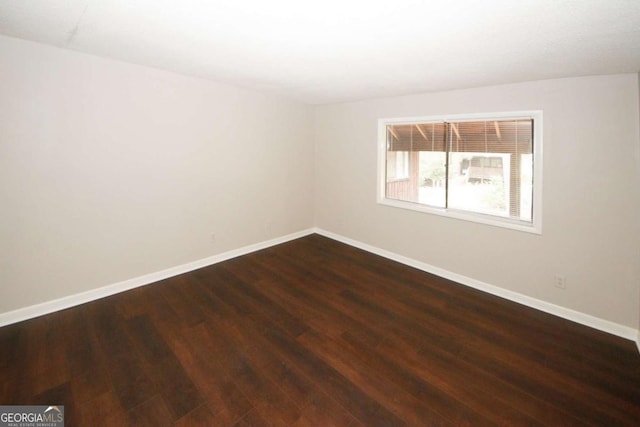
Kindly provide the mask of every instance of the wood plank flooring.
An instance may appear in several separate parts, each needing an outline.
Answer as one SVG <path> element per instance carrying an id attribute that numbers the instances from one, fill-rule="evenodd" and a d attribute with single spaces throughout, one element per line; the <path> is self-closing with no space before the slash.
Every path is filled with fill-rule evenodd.
<path id="1" fill-rule="evenodd" d="M 593 426 L 638 425 L 640 418 L 640 357 L 634 343 L 497 298 L 316 235 L 310 236 L 98 301 L 0 329 L 0 404 L 64 404 L 67 426 L 134 425 L 163 426 L 494 426 Z"/>

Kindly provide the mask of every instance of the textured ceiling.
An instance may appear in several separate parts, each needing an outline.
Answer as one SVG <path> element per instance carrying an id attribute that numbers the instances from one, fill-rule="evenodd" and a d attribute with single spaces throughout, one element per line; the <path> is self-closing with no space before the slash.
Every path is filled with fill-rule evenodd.
<path id="1" fill-rule="evenodd" d="M 443 0 L 437 1 L 381 0 L 327 0 L 311 2 L 302 0 L 243 0 L 0 0 L 0 33 L 11 36 L 278 94 L 312 104 L 316 104 L 552 78 L 640 71 L 640 0 Z"/>

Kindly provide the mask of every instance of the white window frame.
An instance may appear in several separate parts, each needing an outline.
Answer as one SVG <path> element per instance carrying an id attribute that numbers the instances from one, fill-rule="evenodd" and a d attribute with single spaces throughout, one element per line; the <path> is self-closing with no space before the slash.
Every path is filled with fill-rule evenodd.
<path id="1" fill-rule="evenodd" d="M 527 111 L 442 115 L 418 117 L 384 118 L 378 120 L 377 196 L 377 204 L 400 208 L 462 220 L 537 234 L 542 234 L 543 149 L 543 112 L 539 110 L 531 110 Z M 386 198 L 386 164 L 387 142 L 387 125 L 419 124 L 437 122 L 521 119 L 528 118 L 533 119 L 533 203 L 532 222 L 519 221 L 514 219 L 449 208 L 440 208 L 414 202 L 391 199 Z"/>

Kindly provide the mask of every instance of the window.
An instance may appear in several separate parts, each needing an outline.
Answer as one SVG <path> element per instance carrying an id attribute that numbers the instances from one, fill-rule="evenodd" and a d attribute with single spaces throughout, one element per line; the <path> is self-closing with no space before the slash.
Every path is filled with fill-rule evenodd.
<path id="1" fill-rule="evenodd" d="M 501 113 L 477 115 L 396 119 L 380 119 L 379 124 L 379 158 L 378 203 L 536 233 L 541 233 L 542 111 L 529 112 Z"/>

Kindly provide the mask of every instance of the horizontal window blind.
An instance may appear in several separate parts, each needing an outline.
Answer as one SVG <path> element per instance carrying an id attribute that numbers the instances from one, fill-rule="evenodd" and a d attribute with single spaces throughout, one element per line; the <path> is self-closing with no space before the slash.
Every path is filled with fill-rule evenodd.
<path id="1" fill-rule="evenodd" d="M 387 185 L 385 194 L 386 198 L 420 203 L 430 206 L 460 210 L 502 217 L 517 221 L 533 222 L 533 172 L 534 124 L 532 118 L 516 118 L 514 119 L 474 120 L 390 124 L 386 126 L 387 152 Z M 403 183 L 390 183 L 400 166 L 397 160 L 400 153 L 404 153 L 409 180 Z"/>

